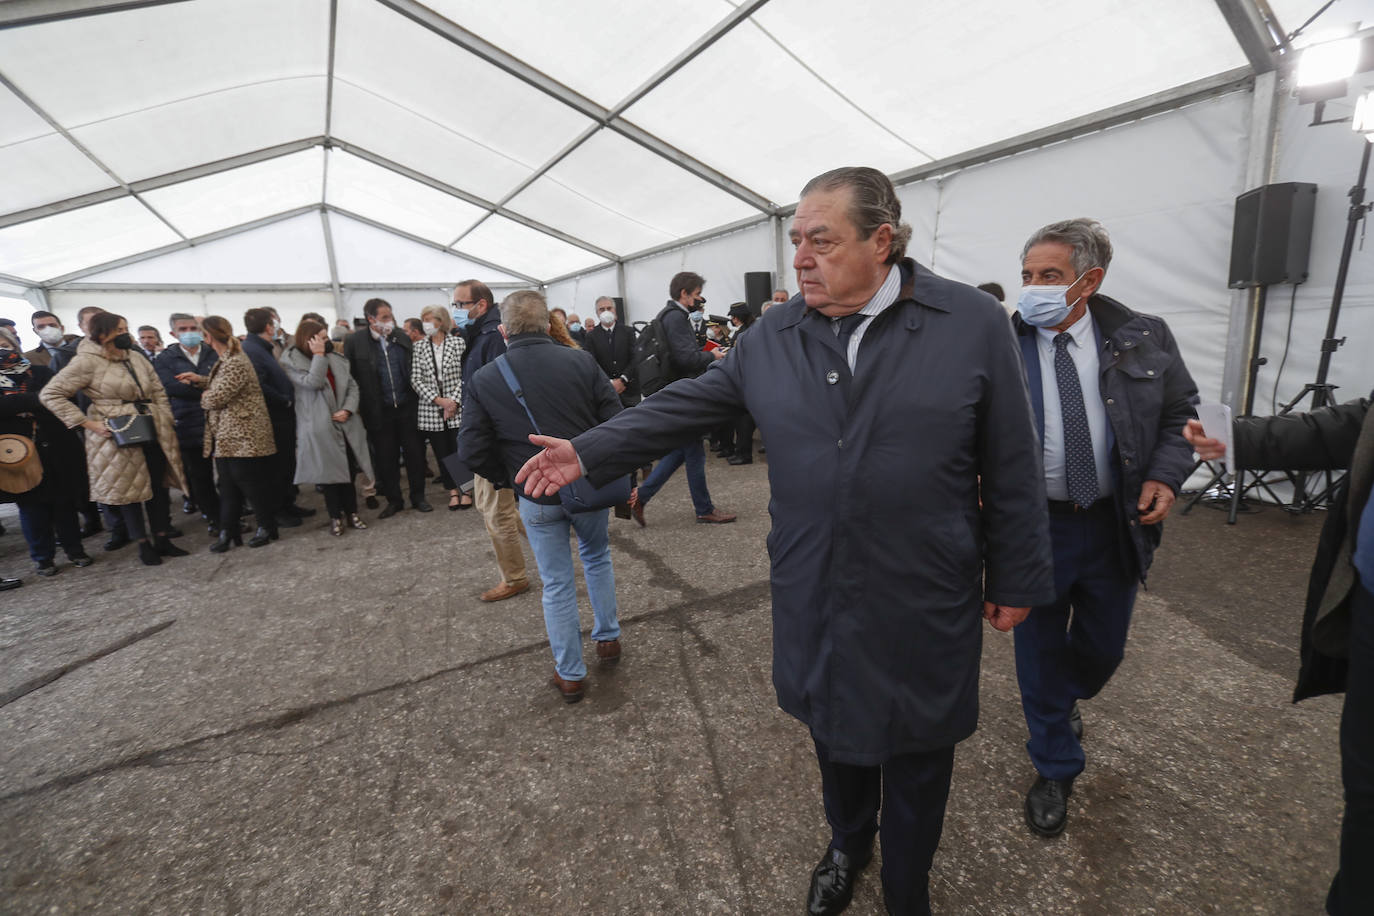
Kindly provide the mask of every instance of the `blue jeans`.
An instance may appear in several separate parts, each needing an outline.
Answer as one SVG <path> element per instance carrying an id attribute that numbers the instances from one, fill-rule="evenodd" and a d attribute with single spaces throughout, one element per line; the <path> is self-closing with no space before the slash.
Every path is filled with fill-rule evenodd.
<path id="1" fill-rule="evenodd" d="M 59 540 L 69 559 L 85 554 L 81 539 L 75 504 L 67 498 L 60 502 L 35 500 L 20 502 L 19 507 L 21 526 L 32 559 L 36 565 L 49 565 L 55 559 L 56 544 Z"/>
<path id="2" fill-rule="evenodd" d="M 576 531 L 588 594 L 593 608 L 594 620 L 591 636 L 595 641 L 608 641 L 620 638 L 614 578 L 609 543 L 609 509 L 571 515 L 560 505 L 542 505 L 520 497 L 518 507 L 543 584 L 542 602 L 546 626 L 557 672 L 564 680 L 579 681 L 587 675 L 582 653 L 578 604 L 570 544 L 570 531 Z"/>
<path id="3" fill-rule="evenodd" d="M 705 474 L 705 455 L 701 440 L 697 438 L 687 445 L 668 453 L 654 468 L 651 473 L 638 488 L 640 502 L 646 502 L 656 494 L 678 468 L 685 463 L 688 483 L 696 515 L 701 516 L 710 514 L 714 508 L 707 486 Z"/>

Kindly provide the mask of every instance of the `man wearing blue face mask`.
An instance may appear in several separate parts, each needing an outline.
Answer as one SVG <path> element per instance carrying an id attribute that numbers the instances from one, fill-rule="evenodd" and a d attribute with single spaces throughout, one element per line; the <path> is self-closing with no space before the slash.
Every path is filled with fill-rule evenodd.
<path id="1" fill-rule="evenodd" d="M 1113 253 L 1106 229 L 1095 220 L 1080 218 L 1047 225 L 1034 233 L 1023 249 L 1022 286 L 1014 319 L 1043 450 L 1055 572 L 1055 601 L 1035 607 L 1015 633 L 1017 673 L 1030 738 L 1027 748 L 1038 775 L 1024 803 L 1029 829 L 1042 836 L 1057 836 L 1067 825 L 1067 798 L 1085 765 L 1078 701 L 1094 697 L 1106 684 L 1122 659 L 1137 587 L 1144 580 L 1161 535 L 1162 523 L 1193 466 L 1192 451 L 1181 432 L 1194 411 L 1198 393 L 1164 320 L 1134 311 L 1098 292 Z"/>
<path id="2" fill-rule="evenodd" d="M 213 349 L 206 345 L 197 319 L 189 314 L 175 313 L 170 316 L 170 329 L 176 342 L 166 347 L 152 363 L 169 397 L 186 480 L 190 492 L 184 495 L 200 509 L 209 526 L 211 536 L 217 536 L 221 520 L 218 515 L 219 497 L 215 486 L 212 459 L 203 456 L 205 413 L 201 405 L 201 397 L 211 369 L 219 358 Z M 223 520 L 226 524 L 237 525 L 237 520 Z"/>

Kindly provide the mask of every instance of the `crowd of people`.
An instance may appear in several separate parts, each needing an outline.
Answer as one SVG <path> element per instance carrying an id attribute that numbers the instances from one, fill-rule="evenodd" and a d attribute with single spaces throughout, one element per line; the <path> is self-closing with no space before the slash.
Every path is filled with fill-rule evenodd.
<path id="1" fill-rule="evenodd" d="M 541 601 L 554 664 L 550 686 L 570 705 L 588 693 L 572 549 L 575 535 L 592 613 L 596 662 L 614 666 L 623 656 L 609 528 L 612 510 L 646 525 L 646 506 L 683 465 L 697 522 L 724 525 L 737 517 L 714 503 L 706 483 L 704 437 L 733 464 L 751 463 L 756 429 L 769 448 L 774 681 L 779 705 L 810 729 L 832 841 L 811 873 L 807 913 L 840 914 L 881 839 L 883 900 L 891 914 L 929 913 L 929 872 L 941 834 L 956 745 L 976 729 L 982 620 L 1013 636 L 1032 778 L 1019 815 L 1038 837 L 1065 831 L 1075 782 L 1088 766 L 1083 704 L 1106 687 L 1123 658 L 1137 590 L 1146 579 L 1169 512 L 1196 459 L 1223 451 L 1196 419 L 1197 390 L 1167 323 L 1101 293 L 1114 251 L 1105 227 L 1090 218 L 1050 223 L 1030 235 L 1020 254 L 1023 284 L 1009 322 L 995 291 L 940 278 L 904 255 L 911 233 L 890 180 L 872 168 L 842 168 L 816 177 L 803 189 L 790 232 L 800 294 L 708 316 L 702 275 L 686 270 L 670 278 L 666 305 L 637 332 L 610 297 L 595 300 L 591 322 L 549 307 L 542 293 L 521 289 L 499 304 L 479 280 L 457 284 L 450 305 L 430 307 L 398 329 L 391 305 L 377 298 L 364 305 L 365 326 L 347 333 L 310 314 L 288 335 L 272 309 L 249 309 L 240 341 L 225 318 L 172 315 L 169 346 L 147 327 L 136 344 L 123 317 L 88 307 L 78 315 L 82 336 L 71 338 L 47 311 L 32 316 L 41 346 L 23 355 L 12 333 L 0 331 L 0 433 L 33 437 L 42 472 L 16 464 L 0 472 L 0 485 L 16 499 L 38 572 L 50 575 L 57 542 L 76 566 L 91 562 L 80 543 L 106 520 L 112 550 L 134 540 L 145 564 L 185 554 L 173 542 L 168 487 L 204 511 L 220 552 L 240 544 L 246 504 L 257 520 L 248 546 L 263 547 L 312 512 L 294 501 L 300 485 L 320 488 L 335 536 L 368 526 L 358 513 L 357 481 L 386 500 L 379 520 L 409 508 L 425 513 L 426 444 L 435 453 L 451 510 L 476 505 L 492 542 L 501 581 L 479 597 L 501 601 L 531 588 L 520 537 L 527 536 L 542 582 Z M 1352 470 L 1313 572 L 1298 697 L 1346 690 L 1341 739 L 1346 805 L 1340 865 L 1326 904 L 1331 914 L 1367 913 L 1374 902 L 1374 747 L 1374 422 L 1367 398 L 1305 416 L 1236 421 L 1244 463 Z"/>

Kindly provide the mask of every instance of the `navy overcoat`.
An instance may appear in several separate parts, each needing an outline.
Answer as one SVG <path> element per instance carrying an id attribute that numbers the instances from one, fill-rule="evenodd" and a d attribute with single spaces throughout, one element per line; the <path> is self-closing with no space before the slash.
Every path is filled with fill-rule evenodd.
<path id="1" fill-rule="evenodd" d="M 899 300 L 866 327 L 853 377 L 827 318 L 809 309 L 800 296 L 769 311 L 728 355 L 698 378 L 677 382 L 572 441 L 593 482 L 601 485 L 746 410 L 753 414 L 768 446 L 772 528 L 768 538 L 773 606 L 774 683 L 780 707 L 805 722 L 837 762 L 875 766 L 891 757 L 952 746 L 976 730 L 983 598 L 1014 607 L 1052 601 L 1054 590 L 1042 461 L 1018 347 L 1004 311 L 991 297 L 904 259 Z"/>

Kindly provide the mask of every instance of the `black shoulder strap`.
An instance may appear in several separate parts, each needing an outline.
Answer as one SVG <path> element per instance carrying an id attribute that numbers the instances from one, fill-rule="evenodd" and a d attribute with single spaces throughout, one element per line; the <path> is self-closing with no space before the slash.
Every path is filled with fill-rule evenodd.
<path id="1" fill-rule="evenodd" d="M 135 382 L 140 394 L 142 400 L 148 400 L 146 393 L 136 373 L 133 369 L 131 363 L 132 357 L 123 361 L 127 370 Z"/>

